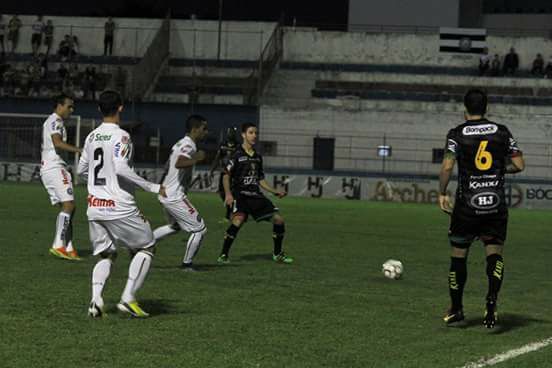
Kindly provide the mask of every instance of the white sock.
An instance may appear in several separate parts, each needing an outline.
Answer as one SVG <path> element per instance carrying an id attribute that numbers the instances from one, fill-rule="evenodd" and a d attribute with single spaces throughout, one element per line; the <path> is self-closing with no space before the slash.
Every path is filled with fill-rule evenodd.
<path id="1" fill-rule="evenodd" d="M 56 224 L 56 231 L 54 241 L 52 247 L 58 248 L 65 246 L 65 236 L 70 223 L 71 216 L 64 212 L 60 212 L 57 217 Z"/>
<path id="2" fill-rule="evenodd" d="M 180 230 L 177 230 L 173 229 L 171 225 L 164 225 L 154 230 L 153 233 L 155 240 L 159 240 L 167 236 L 175 233 L 179 231 Z"/>
<path id="3" fill-rule="evenodd" d="M 204 234 L 206 233 L 206 229 L 199 232 L 192 233 L 189 239 L 188 239 L 186 252 L 182 262 L 185 264 L 191 264 L 195 256 L 200 249 Z"/>
<path id="4" fill-rule="evenodd" d="M 109 278 L 112 264 L 112 260 L 108 258 L 103 258 L 98 261 L 95 266 L 92 273 L 92 300 L 102 307 L 103 303 L 102 295 L 105 284 Z"/>
<path id="5" fill-rule="evenodd" d="M 145 250 L 141 250 L 135 255 L 130 264 L 129 269 L 129 273 L 128 278 L 121 300 L 126 303 L 132 302 L 136 300 L 135 294 L 142 286 L 147 275 L 153 258 L 153 254 Z"/>
<path id="6" fill-rule="evenodd" d="M 67 243 L 66 247 L 66 251 L 69 252 L 73 251 L 74 249 L 72 244 L 72 240 L 69 240 Z"/>

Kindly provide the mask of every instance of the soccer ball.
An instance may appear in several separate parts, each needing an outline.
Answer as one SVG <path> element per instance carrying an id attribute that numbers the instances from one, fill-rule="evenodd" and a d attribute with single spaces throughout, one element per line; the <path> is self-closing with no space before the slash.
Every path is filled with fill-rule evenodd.
<path id="1" fill-rule="evenodd" d="M 403 269 L 404 271 L 403 265 L 400 261 L 391 259 L 388 259 L 382 266 L 382 271 L 385 277 L 396 280 L 400 279 L 402 277 Z"/>

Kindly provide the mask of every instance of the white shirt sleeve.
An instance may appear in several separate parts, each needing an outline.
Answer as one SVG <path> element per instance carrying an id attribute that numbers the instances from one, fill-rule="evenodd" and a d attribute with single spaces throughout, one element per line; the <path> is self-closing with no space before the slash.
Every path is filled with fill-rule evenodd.
<path id="1" fill-rule="evenodd" d="M 88 143 L 85 143 L 85 145 L 80 158 L 77 169 L 77 174 L 86 179 L 88 178 L 88 170 L 89 166 L 88 153 L 88 146 L 87 148 Z"/>
<path id="2" fill-rule="evenodd" d="M 154 193 L 159 193 L 160 188 L 160 184 L 156 184 L 148 181 L 137 174 L 134 171 L 129 165 L 129 160 L 132 154 L 132 144 L 129 135 L 122 135 L 115 144 L 113 161 L 114 163 L 114 168 L 117 175 L 131 182 L 137 186 L 147 191 Z"/>

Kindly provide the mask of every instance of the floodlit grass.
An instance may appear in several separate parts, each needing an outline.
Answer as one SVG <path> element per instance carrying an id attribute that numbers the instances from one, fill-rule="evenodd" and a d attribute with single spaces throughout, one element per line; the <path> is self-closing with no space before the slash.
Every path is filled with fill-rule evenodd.
<path id="1" fill-rule="evenodd" d="M 152 269 L 138 298 L 152 317 L 146 320 L 129 320 L 115 310 L 126 279 L 128 257 L 122 249 L 104 295 L 109 315 L 101 320 L 91 320 L 85 315 L 90 296 L 90 275 L 95 260 L 90 256 L 84 187 L 76 188 L 75 243 L 87 259 L 77 264 L 48 256 L 57 209 L 50 206 L 46 191 L 38 184 L 1 183 L 0 188 L 0 239 L 2 246 L 0 261 L 0 367 L 397 367 L 455 367 L 551 336 L 552 279 L 546 270 L 552 258 L 552 211 L 512 210 L 505 256 L 505 280 L 499 303 L 499 327 L 487 331 L 482 325 L 486 281 L 483 248 L 475 244 L 470 255 L 465 301 L 466 323 L 463 327 L 447 328 L 440 320 L 449 303 L 446 277 L 449 265 L 448 218 L 434 206 L 358 201 L 285 198 L 277 201 L 286 220 L 285 250 L 297 260 L 293 265 L 274 264 L 270 258 L 272 244 L 270 223 L 247 223 L 235 241 L 229 266 L 215 265 L 226 224 L 219 223 L 224 211 L 219 198 L 213 194 L 192 194 L 190 198 L 207 222 L 208 233 L 196 262 L 205 272 L 185 273 L 178 268 L 185 249 L 185 233 L 160 241 Z M 506 367 L 552 367 L 552 347 L 498 365 Z M 161 208 L 154 195 L 139 192 L 139 205 L 154 227 L 164 224 Z M 379 269 L 387 258 L 400 259 L 406 266 L 403 280 L 385 280 Z"/>

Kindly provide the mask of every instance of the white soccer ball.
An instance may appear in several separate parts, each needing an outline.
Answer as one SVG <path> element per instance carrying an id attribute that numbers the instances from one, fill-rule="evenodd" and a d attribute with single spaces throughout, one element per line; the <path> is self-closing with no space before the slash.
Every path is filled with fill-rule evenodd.
<path id="1" fill-rule="evenodd" d="M 383 263 L 382 267 L 382 271 L 385 277 L 396 280 L 401 278 L 404 270 L 403 263 L 397 260 L 390 259 Z"/>

